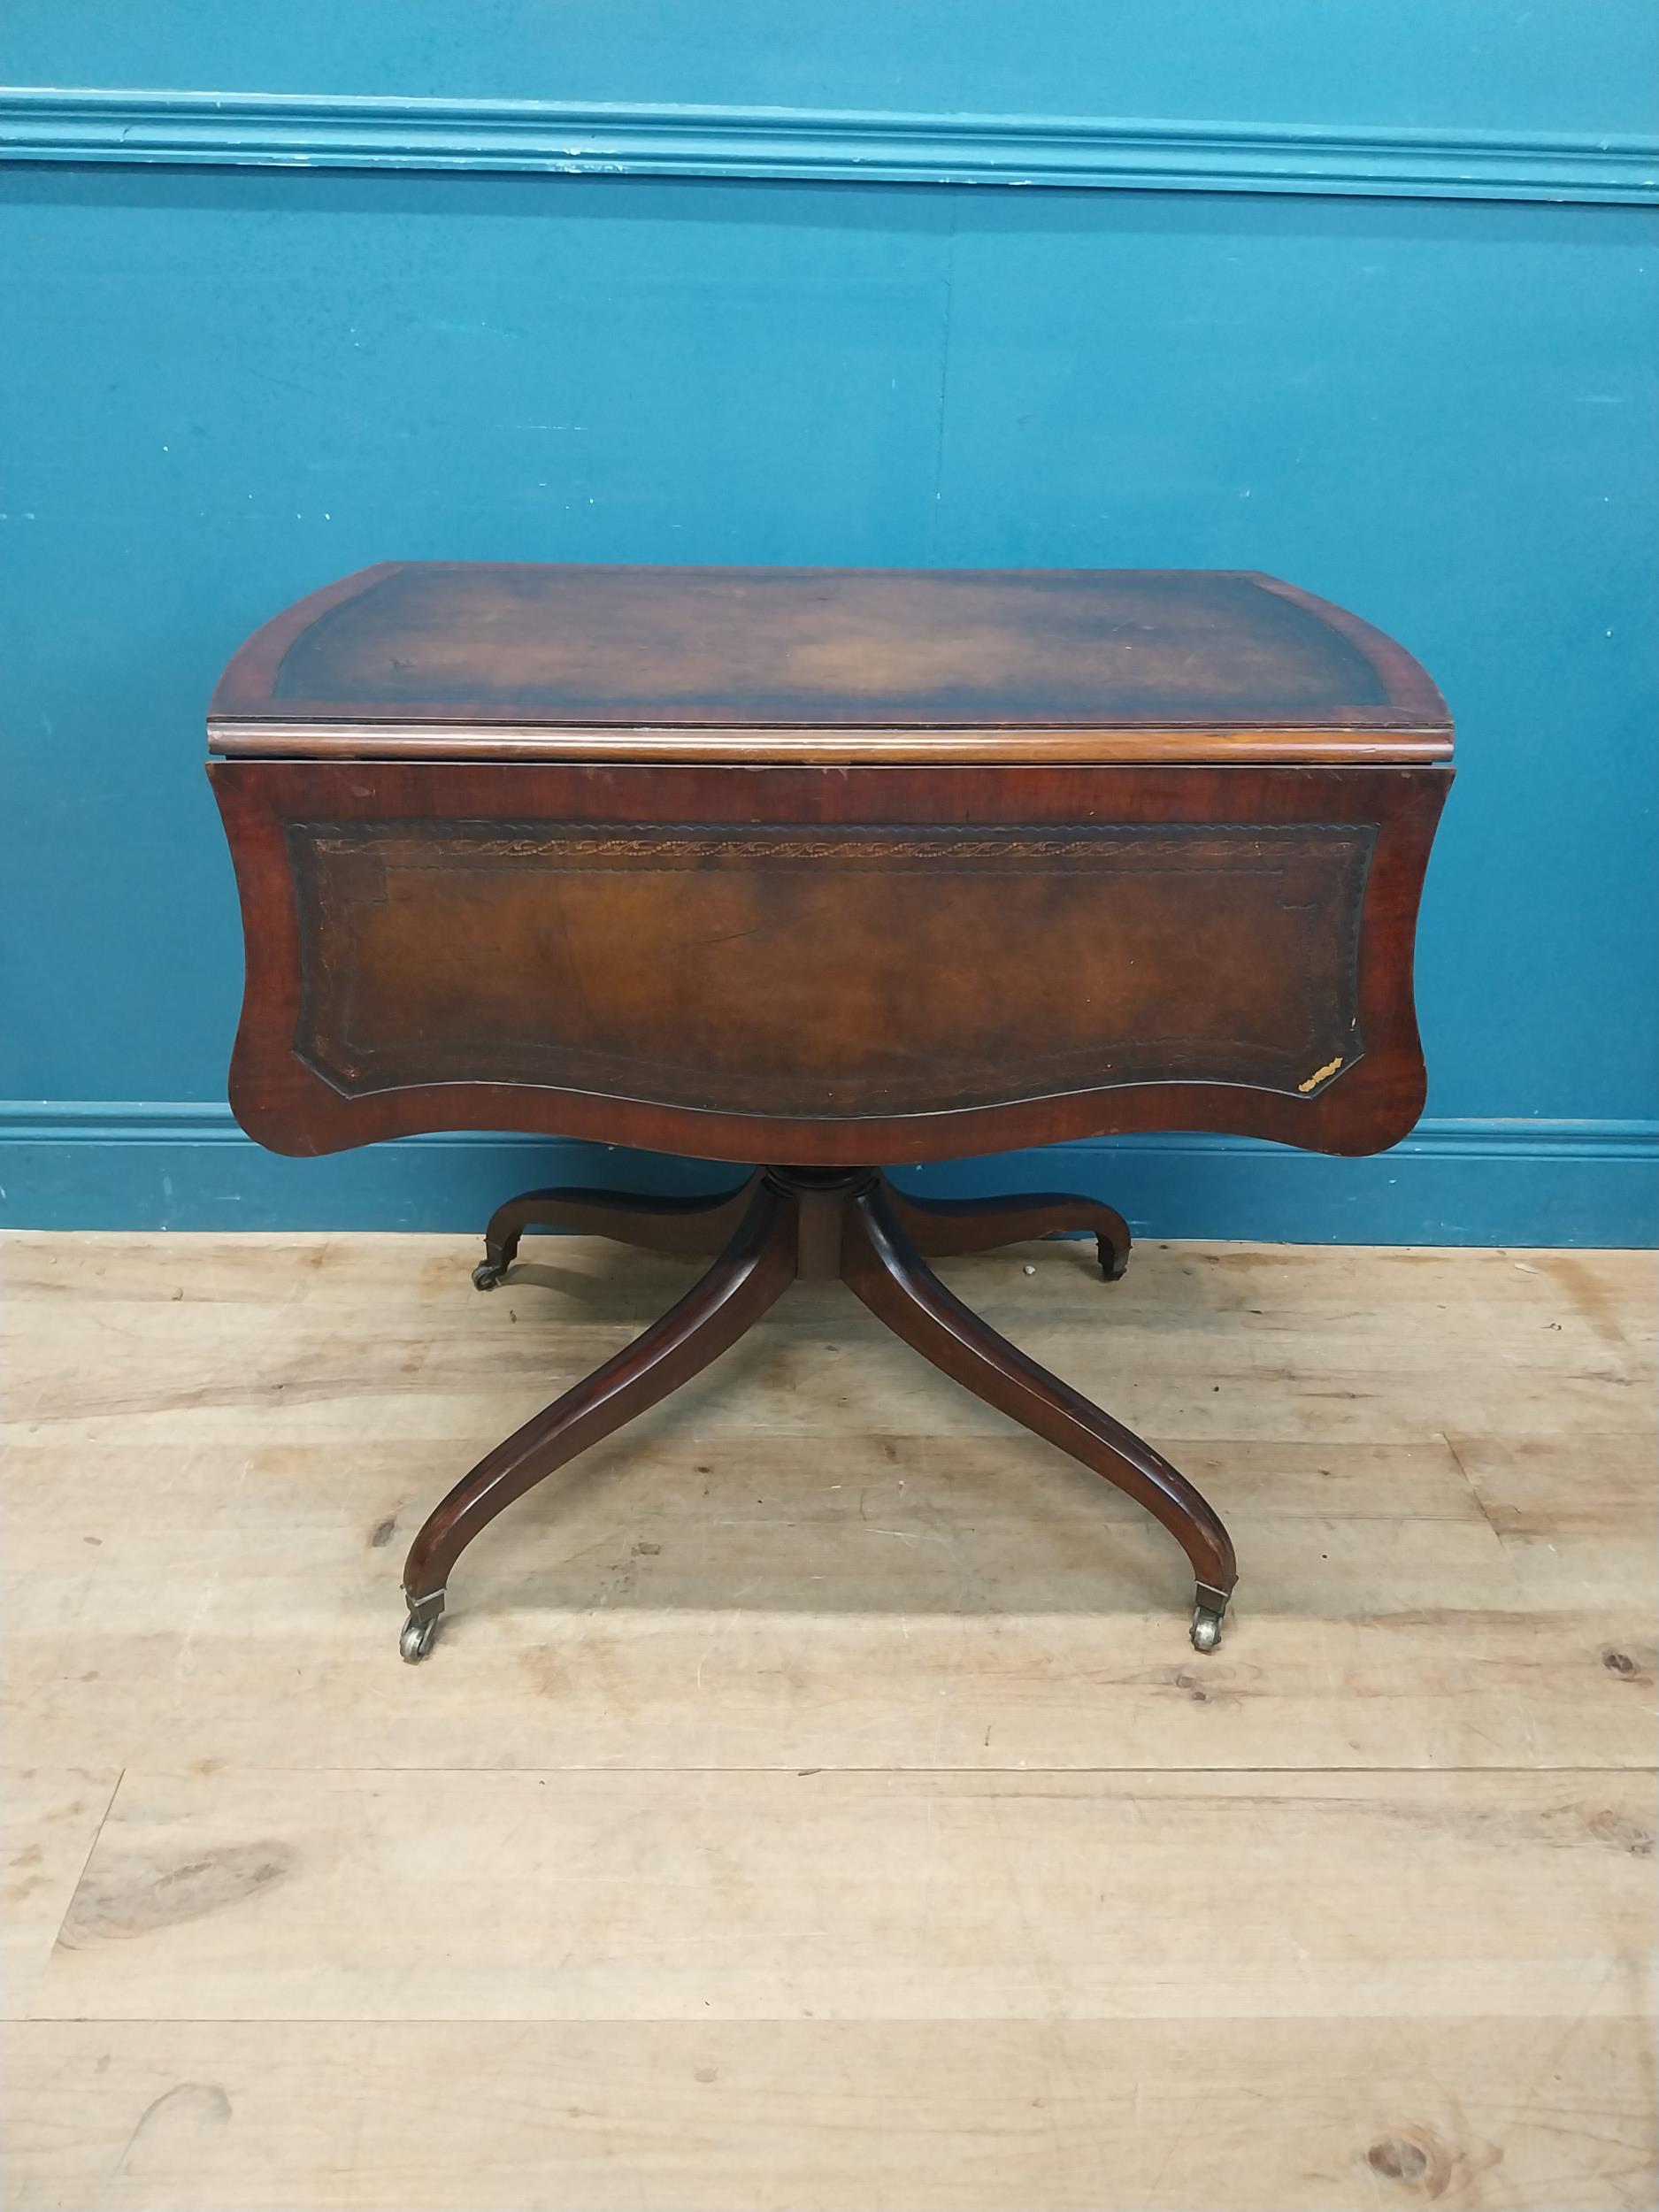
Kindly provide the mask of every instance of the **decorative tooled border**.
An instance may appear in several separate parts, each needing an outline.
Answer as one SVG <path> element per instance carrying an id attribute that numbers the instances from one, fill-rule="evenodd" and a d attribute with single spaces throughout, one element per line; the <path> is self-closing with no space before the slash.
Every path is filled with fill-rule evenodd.
<path id="1" fill-rule="evenodd" d="M 440 825 L 447 836 L 476 835 L 465 860 L 446 853 L 441 864 L 602 859 L 637 866 L 668 861 L 705 865 L 711 857 L 792 864 L 840 863 L 854 873 L 900 859 L 945 864 L 950 873 L 1001 873 L 993 864 L 1013 857 L 1083 862 L 1108 857 L 1114 849 L 1143 854 L 1156 844 L 1211 845 L 1236 865 L 1221 872 L 1250 872 L 1237 849 L 1240 839 L 1305 849 L 1308 838 L 1345 839 L 1358 851 L 1359 871 L 1346 912 L 1341 965 L 1350 1011 L 1348 1048 L 1293 1087 L 1303 1097 L 1316 1094 L 1363 1056 L 1358 983 L 1359 941 L 1378 826 L 1365 823 L 1123 823 L 933 826 L 863 825 L 780 832 L 775 826 L 716 824 L 522 824 L 457 817 Z M 307 895 L 301 902 L 300 995 L 293 1049 L 304 1064 L 343 1097 L 365 1095 L 317 1058 L 309 1046 L 317 1031 L 316 979 L 324 966 L 317 930 L 326 900 L 318 857 L 329 850 L 388 859 L 387 848 L 402 846 L 417 866 L 430 859 L 433 823 L 414 831 L 407 818 L 290 822 L 286 828 L 291 864 Z M 626 1087 L 639 1067 L 591 1054 L 591 1087 Z M 1061 1089 L 1079 1087 L 1071 1058 L 1042 1066 Z M 661 1060 L 651 1064 L 656 1076 L 695 1079 L 706 1070 Z M 1320 1026 L 1309 978 L 1303 977 L 1303 1006 L 1310 1035 Z M 1163 1041 L 1171 1046 L 1217 1043 L 1215 1038 L 1175 1034 Z M 1197 1076 L 1189 1081 L 1231 1081 L 1237 1078 Z M 1081 1087 L 1112 1088 L 1096 1078 Z"/>

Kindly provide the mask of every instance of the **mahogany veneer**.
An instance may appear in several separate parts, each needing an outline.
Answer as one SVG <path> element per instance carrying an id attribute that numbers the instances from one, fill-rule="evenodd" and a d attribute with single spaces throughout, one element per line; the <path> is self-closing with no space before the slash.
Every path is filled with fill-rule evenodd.
<path id="1" fill-rule="evenodd" d="M 878 572 L 389 564 L 338 582 L 276 617 L 231 662 L 210 709 L 211 772 L 238 870 L 249 969 L 230 1093 L 242 1126 L 276 1150 L 311 1155 L 424 1130 L 511 1127 L 772 1165 L 718 1201 L 654 1205 L 620 1194 L 532 1194 L 497 1214 L 478 1279 L 494 1282 L 526 1225 L 576 1226 L 713 1259 L 709 1273 L 659 1325 L 483 1460 L 422 1529 L 407 1563 L 406 1656 L 425 1655 L 459 1549 L 514 1496 L 715 1357 L 800 1273 L 838 1274 L 901 1335 L 971 1387 L 1142 1499 L 1187 1548 L 1199 1590 L 1194 1640 L 1212 1647 L 1235 1575 L 1231 1545 L 1214 1514 L 1168 1463 L 978 1322 L 921 1256 L 1093 1225 L 1109 1277 L 1120 1273 L 1129 1234 L 1110 1210 L 1075 1198 L 926 1207 L 895 1190 L 873 1166 L 1156 1127 L 1225 1131 L 1350 1155 L 1396 1142 L 1421 1112 L 1425 1078 L 1411 992 L 1412 935 L 1428 849 L 1450 779 L 1451 725 L 1433 684 L 1404 651 L 1357 618 L 1269 577 L 1196 572 Z"/>

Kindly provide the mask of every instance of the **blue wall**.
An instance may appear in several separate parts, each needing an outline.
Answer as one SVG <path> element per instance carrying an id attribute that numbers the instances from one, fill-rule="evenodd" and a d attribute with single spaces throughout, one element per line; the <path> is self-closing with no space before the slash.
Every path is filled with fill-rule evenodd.
<path id="1" fill-rule="evenodd" d="M 241 984 L 234 887 L 201 768 L 204 698 L 236 642 L 280 605 L 342 572 L 384 557 L 1262 567 L 1351 606 L 1402 639 L 1433 672 L 1458 718 L 1460 775 L 1432 869 L 1419 953 L 1430 1113 L 1420 1137 L 1373 1164 L 1178 1137 L 932 1173 L 933 1188 L 1063 1178 L 1115 1194 L 1154 1232 L 1344 1239 L 1618 1242 L 1654 1236 L 1659 655 L 1659 311 L 1654 212 L 1659 12 L 1616 0 L 1543 10 L 1487 0 L 1042 5 L 569 0 L 562 6 L 372 0 L 281 10 L 10 0 L 4 74 L 75 96 L 18 98 L 0 202 L 10 333 L 0 356 L 4 521 L 6 953 L 0 1163 L 8 1219 L 42 1224 L 472 1225 L 497 1195 L 549 1170 L 672 1181 L 672 1164 L 512 1141 L 420 1141 L 314 1164 L 272 1160 L 238 1137 L 219 1103 Z M 870 179 L 1054 175 L 1071 188 Z"/>

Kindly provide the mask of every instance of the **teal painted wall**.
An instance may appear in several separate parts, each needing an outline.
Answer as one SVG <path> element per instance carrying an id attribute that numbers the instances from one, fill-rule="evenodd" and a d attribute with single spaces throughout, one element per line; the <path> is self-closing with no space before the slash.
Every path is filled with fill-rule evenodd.
<path id="1" fill-rule="evenodd" d="M 23 98 L 0 202 L 11 334 L 0 355 L 6 923 L 0 1167 L 11 1220 L 75 1224 L 469 1225 L 495 1195 L 545 1174 L 557 1148 L 446 1140 L 312 1164 L 273 1161 L 234 1135 L 219 1104 L 241 985 L 234 893 L 201 769 L 203 705 L 228 653 L 270 611 L 335 574 L 382 557 L 1263 567 L 1355 608 L 1402 640 L 1435 673 L 1459 721 L 1459 777 L 1432 867 L 1420 943 L 1420 1005 L 1432 1083 L 1424 1134 L 1372 1164 L 1177 1138 L 935 1173 L 933 1187 L 1070 1175 L 1164 1233 L 1607 1243 L 1654 1236 L 1659 777 L 1659 312 L 1651 139 L 1659 95 L 1659 13 L 1644 5 L 1322 4 L 774 6 L 303 4 L 281 12 L 12 0 L 0 58 L 12 83 L 102 94 L 51 108 Z M 1084 189 L 864 180 L 862 160 L 1025 173 L 1061 118 Z M 629 102 L 628 174 L 544 172 L 594 102 Z M 1179 125 L 1158 189 L 1124 188 L 1134 118 Z M 175 102 L 170 145 L 139 91 L 265 94 L 255 112 Z M 674 1166 L 570 1148 L 558 1170 L 672 1181 Z M 407 96 L 449 101 L 444 153 Z M 275 141 L 334 163 L 273 166 Z M 511 121 L 490 102 L 558 103 Z M 963 110 L 1014 121 L 964 135 Z"/>

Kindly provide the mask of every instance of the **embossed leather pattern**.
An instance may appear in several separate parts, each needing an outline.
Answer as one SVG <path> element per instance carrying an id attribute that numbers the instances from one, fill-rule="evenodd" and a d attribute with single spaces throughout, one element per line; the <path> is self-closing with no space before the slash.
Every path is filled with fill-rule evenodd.
<path id="1" fill-rule="evenodd" d="M 448 1081 L 549 1086 L 688 1108 L 822 1118 L 950 1110 L 1158 1079 L 1235 1083 L 1306 1095 L 1360 1058 L 1356 941 L 1375 831 L 1370 824 L 1060 824 L 1000 827 L 845 826 L 828 830 L 733 824 L 593 825 L 434 821 L 298 822 L 288 833 L 298 895 L 303 994 L 294 1050 L 342 1096 Z"/>

